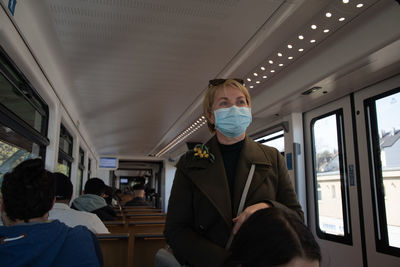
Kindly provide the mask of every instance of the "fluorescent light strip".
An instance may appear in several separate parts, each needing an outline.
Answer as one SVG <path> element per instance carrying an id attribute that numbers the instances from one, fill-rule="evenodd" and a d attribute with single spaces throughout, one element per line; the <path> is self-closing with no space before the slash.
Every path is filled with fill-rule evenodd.
<path id="1" fill-rule="evenodd" d="M 199 118 L 183 131 L 178 135 L 162 149 L 157 153 L 154 156 L 159 157 L 167 152 L 185 139 L 199 129 L 204 125 L 205 125 L 207 121 L 205 117 L 203 115 Z"/>

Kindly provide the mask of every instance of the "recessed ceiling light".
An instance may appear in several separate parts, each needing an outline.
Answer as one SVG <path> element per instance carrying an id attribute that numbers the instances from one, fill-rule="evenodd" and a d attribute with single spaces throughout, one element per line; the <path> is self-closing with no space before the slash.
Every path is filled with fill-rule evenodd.
<path id="1" fill-rule="evenodd" d="M 269 60 L 269 64 L 273 64 L 273 61 L 271 60 Z"/>
<path id="2" fill-rule="evenodd" d="M 269 71 L 272 73 L 273 73 L 276 71 L 274 70 Z"/>
<path id="3" fill-rule="evenodd" d="M 364 6 L 362 5 L 364 4 L 360 3 L 355 6 L 358 8 L 360 8 Z"/>
<path id="4" fill-rule="evenodd" d="M 261 83 L 259 82 L 261 81 L 256 81 L 257 84 Z"/>
<path id="5" fill-rule="evenodd" d="M 311 42 L 309 43 L 315 43 L 317 41 L 313 39 L 309 41 Z"/>
<path id="6" fill-rule="evenodd" d="M 315 25 L 311 25 L 312 30 L 313 29 L 317 29 L 317 26 Z"/>
<path id="7" fill-rule="evenodd" d="M 294 47 L 290 44 L 289 44 L 286 46 L 290 49 L 292 49 Z"/>
<path id="8" fill-rule="evenodd" d="M 294 58 L 291 56 L 289 56 L 288 59 L 291 60 Z"/>
<path id="9" fill-rule="evenodd" d="M 346 18 L 343 17 L 339 18 L 339 21 L 344 21 L 345 19 Z"/>
<path id="10" fill-rule="evenodd" d="M 303 50 L 305 49 L 301 48 L 297 50 L 300 52 L 305 51 Z"/>
<path id="11" fill-rule="evenodd" d="M 250 86 L 250 88 L 254 88 L 254 86 Z"/>
<path id="12" fill-rule="evenodd" d="M 262 66 L 260 69 L 264 71 L 265 69 L 266 68 Z"/>
<path id="13" fill-rule="evenodd" d="M 268 77 L 264 75 L 262 78 L 265 79 Z"/>
<path id="14" fill-rule="evenodd" d="M 247 81 L 251 82 L 251 79 L 249 78 L 247 78 Z"/>
<path id="15" fill-rule="evenodd" d="M 328 12 L 324 15 L 326 15 L 326 17 L 330 18 L 332 15 L 330 12 Z"/>
<path id="16" fill-rule="evenodd" d="M 304 39 L 304 36 L 303 35 L 299 35 L 298 37 L 300 40 Z"/>
<path id="17" fill-rule="evenodd" d="M 282 57 L 282 53 L 278 53 L 276 54 L 280 57 Z"/>
<path id="18" fill-rule="evenodd" d="M 279 66 L 282 67 L 283 65 L 284 64 L 280 63 Z"/>
<path id="19" fill-rule="evenodd" d="M 327 29 L 326 29 L 322 32 L 327 33 L 331 30 Z"/>
<path id="20" fill-rule="evenodd" d="M 258 74 L 257 73 L 253 73 L 254 76 L 258 76 Z"/>
<path id="21" fill-rule="evenodd" d="M 342 2 L 345 4 L 349 3 L 349 0 L 343 0 Z"/>

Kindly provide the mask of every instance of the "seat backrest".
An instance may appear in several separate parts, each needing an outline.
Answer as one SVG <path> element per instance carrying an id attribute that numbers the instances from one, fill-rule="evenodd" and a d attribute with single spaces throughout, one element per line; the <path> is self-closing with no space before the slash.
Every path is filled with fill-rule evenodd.
<path id="1" fill-rule="evenodd" d="M 125 206 L 124 205 L 123 210 L 127 210 L 136 209 L 134 210 L 139 209 L 154 209 L 152 208 L 156 209 L 154 207 L 146 205 L 142 206 Z"/>
<path id="2" fill-rule="evenodd" d="M 162 213 L 162 210 L 160 209 L 128 209 L 123 212 L 126 214 L 153 214 L 151 213 L 155 214 Z"/>
<path id="3" fill-rule="evenodd" d="M 121 266 L 132 266 L 133 262 L 133 253 L 128 253 L 133 251 L 134 237 L 128 233 L 120 233 L 118 234 L 98 234 L 96 235 L 99 241 L 103 256 L 104 267 Z"/>
<path id="4" fill-rule="evenodd" d="M 134 267 L 141 267 L 154 266 L 154 262 L 155 256 L 158 250 L 162 248 L 165 248 L 166 244 L 165 238 L 164 238 L 163 234 L 142 234 L 136 233 L 135 236 L 134 260 Z"/>
<path id="5" fill-rule="evenodd" d="M 151 221 L 145 222 L 136 221 L 132 222 L 129 222 L 128 227 L 130 229 L 132 229 L 134 234 L 158 234 L 162 235 L 165 227 L 165 223 L 164 222 L 156 221 Z"/>
<path id="6" fill-rule="evenodd" d="M 153 213 L 151 214 L 137 214 L 127 215 L 126 218 L 127 221 L 165 221 L 166 217 L 166 214 L 162 213 L 158 214 L 153 214 Z"/>
<path id="7" fill-rule="evenodd" d="M 107 228 L 110 232 L 111 233 L 128 233 L 129 231 L 127 225 L 128 224 L 124 221 L 105 221 L 103 222 Z"/>

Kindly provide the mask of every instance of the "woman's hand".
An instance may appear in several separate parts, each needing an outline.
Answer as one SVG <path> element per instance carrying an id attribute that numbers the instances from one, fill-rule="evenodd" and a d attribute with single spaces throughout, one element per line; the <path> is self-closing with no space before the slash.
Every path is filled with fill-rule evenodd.
<path id="1" fill-rule="evenodd" d="M 237 217 L 233 219 L 233 221 L 235 224 L 233 230 L 233 234 L 237 235 L 236 234 L 241 226 L 252 214 L 258 210 L 266 208 L 269 208 L 270 206 L 269 204 L 262 202 L 264 203 L 259 203 L 252 205 L 248 207 Z"/>

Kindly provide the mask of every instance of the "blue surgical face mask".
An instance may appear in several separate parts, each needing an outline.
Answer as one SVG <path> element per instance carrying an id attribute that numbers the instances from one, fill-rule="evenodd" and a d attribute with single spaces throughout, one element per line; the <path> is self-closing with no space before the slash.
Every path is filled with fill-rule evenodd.
<path id="1" fill-rule="evenodd" d="M 225 136 L 233 138 L 239 136 L 244 133 L 251 122 L 252 121 L 251 110 L 249 107 L 238 107 L 234 105 L 229 108 L 222 108 L 214 111 L 215 121 L 215 128 Z"/>

